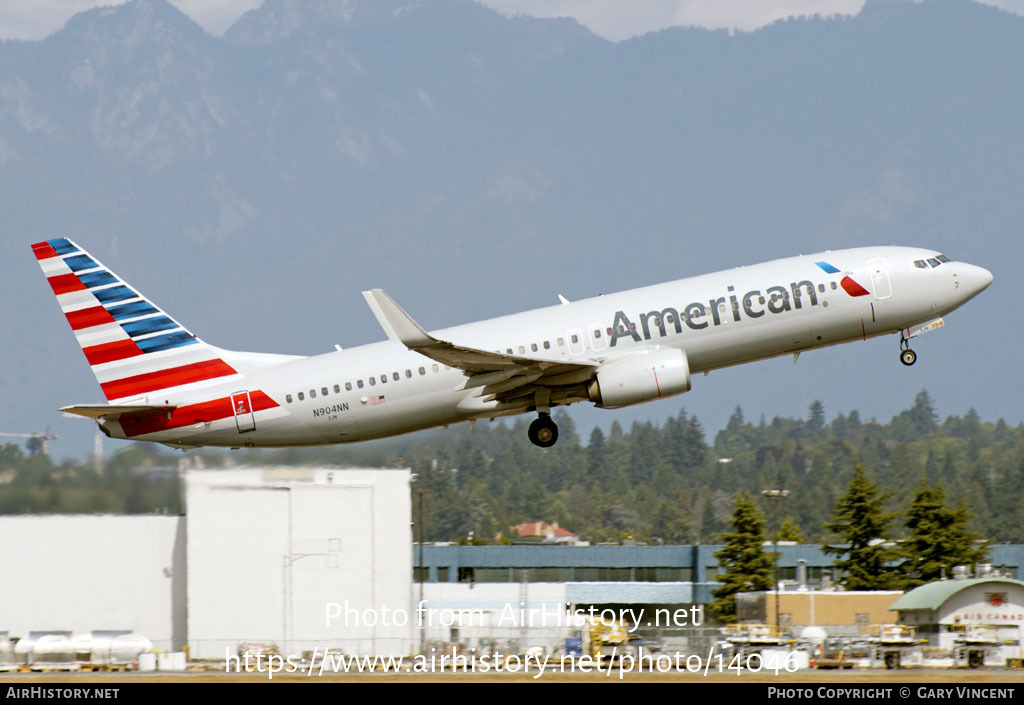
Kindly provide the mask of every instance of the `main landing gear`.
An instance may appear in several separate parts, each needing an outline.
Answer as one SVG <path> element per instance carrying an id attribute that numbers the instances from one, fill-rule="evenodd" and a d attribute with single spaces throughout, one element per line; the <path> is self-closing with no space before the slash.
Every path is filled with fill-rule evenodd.
<path id="1" fill-rule="evenodd" d="M 556 443 L 558 436 L 558 430 L 557 426 L 551 419 L 550 414 L 541 412 L 536 420 L 531 423 L 528 432 L 528 436 L 531 442 L 536 445 L 543 448 L 548 448 L 552 446 Z"/>
<path id="2" fill-rule="evenodd" d="M 903 365 L 910 366 L 916 362 L 917 356 L 915 352 L 909 348 L 909 341 L 901 331 L 900 346 L 901 350 L 900 355 L 900 360 Z"/>

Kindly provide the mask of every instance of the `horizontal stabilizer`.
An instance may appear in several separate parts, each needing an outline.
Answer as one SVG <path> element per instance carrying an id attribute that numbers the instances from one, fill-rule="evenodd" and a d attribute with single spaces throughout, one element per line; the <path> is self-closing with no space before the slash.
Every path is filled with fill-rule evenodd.
<path id="1" fill-rule="evenodd" d="M 96 419 L 123 414 L 134 414 L 138 416 L 148 416 L 170 412 L 177 408 L 175 405 L 77 405 L 60 408 L 61 412 Z"/>

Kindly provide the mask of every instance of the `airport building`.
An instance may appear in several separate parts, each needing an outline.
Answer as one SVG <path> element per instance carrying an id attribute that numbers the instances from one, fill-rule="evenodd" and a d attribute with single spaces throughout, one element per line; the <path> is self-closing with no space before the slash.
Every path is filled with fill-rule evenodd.
<path id="1" fill-rule="evenodd" d="M 348 653 L 407 654 L 413 647 L 414 630 L 409 625 L 372 619 L 382 605 L 411 613 L 412 590 L 409 471 L 314 468 L 264 468 L 220 471 L 191 471 L 185 474 L 187 516 L 0 516 L 0 557 L 5 567 L 0 587 L 0 630 L 12 637 L 52 634 L 81 635 L 103 631 L 129 632 L 146 636 L 158 650 L 179 651 L 187 647 L 191 658 L 224 659 L 226 653 L 236 655 L 241 644 L 293 654 L 329 646 Z M 340 604 L 341 618 L 326 619 L 331 604 Z"/>
<path id="2" fill-rule="evenodd" d="M 222 659 L 244 648 L 275 648 L 284 655 L 331 648 L 335 653 L 389 655 L 410 654 L 431 643 L 481 649 L 565 648 L 567 638 L 579 633 L 578 614 L 596 612 L 636 621 L 636 635 L 673 649 L 705 649 L 719 635 L 704 615 L 719 569 L 715 546 L 593 546 L 542 544 L 499 546 L 413 545 L 409 470 L 268 467 L 246 469 L 189 471 L 184 474 L 187 516 L 0 516 L 0 552 L 6 571 L 0 587 L 0 630 L 15 638 L 50 632 L 69 634 L 129 632 L 145 636 L 157 650 L 187 650 L 194 659 Z M 993 569 L 983 582 L 945 580 L 906 594 L 873 595 L 871 604 L 832 586 L 833 558 L 814 545 L 779 545 L 779 576 L 786 588 L 779 597 L 779 622 L 785 625 L 901 621 L 941 635 L 945 626 L 980 619 L 996 610 L 1008 617 L 1004 638 L 1024 613 L 1024 545 L 995 545 L 990 552 Z M 772 623 L 775 600 L 763 598 L 757 620 Z"/>
<path id="3" fill-rule="evenodd" d="M 898 612 L 900 622 L 915 627 L 916 633 L 934 645 L 950 650 L 972 632 L 976 640 L 984 639 L 994 644 L 1004 645 L 1008 643 L 1024 644 L 1024 582 L 1004 577 L 969 578 L 966 574 L 959 574 L 952 579 L 930 583 L 908 591 L 893 604 L 892 609 Z"/>

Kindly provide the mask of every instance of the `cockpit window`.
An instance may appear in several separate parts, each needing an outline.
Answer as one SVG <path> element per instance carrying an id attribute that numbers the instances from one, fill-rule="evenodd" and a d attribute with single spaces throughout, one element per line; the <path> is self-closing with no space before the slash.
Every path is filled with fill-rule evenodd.
<path id="1" fill-rule="evenodd" d="M 940 266 L 941 263 L 936 259 L 934 258 L 930 258 L 927 260 L 929 265 L 933 268 Z"/>
<path id="2" fill-rule="evenodd" d="M 950 258 L 949 258 L 944 255 L 940 254 L 936 256 L 936 258 L 940 263 L 946 263 L 951 261 Z"/>
<path id="3" fill-rule="evenodd" d="M 927 269 L 928 267 L 927 263 L 923 260 L 918 260 L 914 261 L 914 263 L 915 268 Z"/>

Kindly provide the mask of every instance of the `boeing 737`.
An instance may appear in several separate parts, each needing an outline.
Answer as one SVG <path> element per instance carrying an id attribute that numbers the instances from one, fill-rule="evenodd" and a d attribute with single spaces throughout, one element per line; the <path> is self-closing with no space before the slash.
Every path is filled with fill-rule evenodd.
<path id="1" fill-rule="evenodd" d="M 991 272 L 928 249 L 901 247 L 869 247 L 793 257 L 572 302 L 560 296 L 558 305 L 428 333 L 380 288 L 362 293 L 388 340 L 310 357 L 228 351 L 202 341 L 73 242 L 60 237 L 31 247 L 109 403 L 63 407 L 60 411 L 92 418 L 109 437 L 162 443 L 175 448 L 316 446 L 376 439 L 456 423 L 523 413 L 537 413 L 527 435 L 536 446 L 551 447 L 559 435 L 550 408 L 585 401 L 610 410 L 689 392 L 692 374 L 889 334 L 899 334 L 901 363 L 911 366 L 917 359 L 909 340 L 944 325 L 944 317 L 984 290 L 993 281 Z"/>

